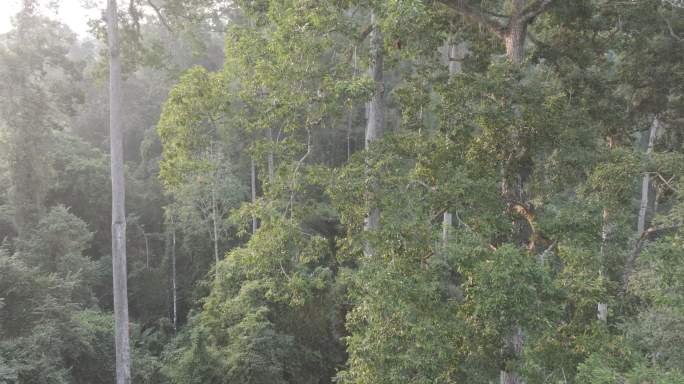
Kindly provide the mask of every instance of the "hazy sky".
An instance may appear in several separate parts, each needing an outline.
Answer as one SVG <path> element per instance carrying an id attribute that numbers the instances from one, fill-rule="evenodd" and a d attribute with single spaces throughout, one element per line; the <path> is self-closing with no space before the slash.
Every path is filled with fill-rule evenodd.
<path id="1" fill-rule="evenodd" d="M 102 0 L 58 0 L 59 8 L 56 14 L 53 10 L 44 10 L 44 15 L 60 20 L 81 36 L 85 36 L 88 30 L 87 23 L 89 19 L 96 18 L 100 15 L 103 4 Z M 0 33 L 7 32 L 11 27 L 11 18 L 16 14 L 20 7 L 22 0 L 0 0 Z M 40 3 L 48 4 L 50 0 L 45 0 Z M 86 9 L 85 4 L 92 8 Z"/>

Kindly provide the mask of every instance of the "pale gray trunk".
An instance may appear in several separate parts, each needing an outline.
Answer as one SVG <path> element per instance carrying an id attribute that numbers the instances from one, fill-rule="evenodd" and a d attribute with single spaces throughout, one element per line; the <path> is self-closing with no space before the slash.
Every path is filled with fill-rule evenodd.
<path id="1" fill-rule="evenodd" d="M 347 130 L 347 138 L 346 136 L 347 144 L 347 161 L 349 161 L 351 154 L 351 139 L 353 127 L 353 116 L 354 108 L 353 101 L 350 101 L 349 109 L 348 113 Z M 353 49 L 353 79 L 355 79 L 357 74 L 357 49 L 356 44 Z"/>
<path id="2" fill-rule="evenodd" d="M 255 159 L 251 159 L 251 199 L 252 203 L 256 203 L 256 166 L 254 160 Z M 256 232 L 258 228 L 258 224 L 256 216 L 252 216 L 252 234 L 256 233 Z"/>
<path id="3" fill-rule="evenodd" d="M 641 197 L 639 215 L 638 214 L 637 233 L 639 237 L 645 231 L 645 227 L 649 202 L 649 194 L 651 186 L 650 179 L 650 175 L 647 171 L 643 176 L 642 181 Z M 652 153 L 659 125 L 659 121 L 656 115 L 653 120 L 649 133 L 646 154 L 648 156 Z"/>
<path id="4" fill-rule="evenodd" d="M 273 182 L 274 176 L 274 155 L 272 145 L 273 147 L 272 128 L 269 127 L 268 132 L 268 138 L 270 147 L 267 160 L 268 164 L 268 174 L 269 182 Z"/>
<path id="5" fill-rule="evenodd" d="M 600 254 L 602 263 L 605 259 L 606 248 L 610 233 L 610 214 L 607 208 L 604 207 L 602 213 L 602 224 L 601 237 Z M 607 303 L 601 302 L 597 302 L 597 317 L 600 321 L 605 322 L 607 321 L 608 307 Z M 612 137 L 608 137 L 608 142 L 609 150 L 613 148 L 614 141 Z M 602 267 L 599 270 L 599 276 L 603 276 Z"/>
<path id="6" fill-rule="evenodd" d="M 448 212 L 444 212 L 443 216 L 442 231 L 442 237 L 443 245 L 446 246 L 448 241 L 449 235 L 449 233 L 452 227 L 453 223 L 453 216 L 450 212 L 446 211 Z"/>
<path id="7" fill-rule="evenodd" d="M 384 110 L 385 109 L 384 102 L 383 41 L 382 33 L 375 19 L 374 12 L 371 16 L 372 30 L 370 33 L 370 49 L 371 61 L 369 71 L 370 76 L 373 80 L 374 88 L 373 94 L 368 105 L 368 117 L 365 138 L 365 146 L 367 150 L 371 143 L 382 137 L 384 132 L 385 115 Z"/>
<path id="8" fill-rule="evenodd" d="M 143 231 L 143 235 L 145 243 L 146 255 L 146 269 L 149 270 L 149 244 L 148 235 Z"/>
<path id="9" fill-rule="evenodd" d="M 172 275 L 172 317 L 174 332 L 177 330 L 177 286 L 176 263 L 176 238 L 175 225 L 172 225 L 172 236 L 171 247 L 172 245 L 171 253 Z"/>
<path id="10" fill-rule="evenodd" d="M 111 172 L 112 188 L 112 228 L 113 292 L 115 327 L 116 367 L 116 384 L 131 384 L 128 306 L 127 291 L 126 238 L 125 195 L 123 153 L 123 144 L 121 124 L 121 68 L 116 0 L 108 0 L 107 16 L 110 82 L 109 86 L 110 128 Z"/>
<path id="11" fill-rule="evenodd" d="M 211 201 L 212 207 L 212 215 L 213 237 L 215 262 L 217 263 L 219 262 L 218 239 L 217 209 L 216 196 L 215 185 L 216 179 L 212 183 L 212 189 L 211 193 L 212 203 Z"/>
<path id="12" fill-rule="evenodd" d="M 513 353 L 513 355 L 519 358 L 522 354 L 523 350 L 524 339 L 524 335 L 522 329 L 519 325 L 515 325 L 512 333 L 511 333 L 506 341 L 506 348 L 510 349 Z M 500 384 L 521 384 L 524 382 L 517 372 L 509 372 L 505 370 L 500 370 Z"/>
<path id="13" fill-rule="evenodd" d="M 383 136 L 385 119 L 384 112 L 384 97 L 383 40 L 382 33 L 376 19 L 376 15 L 373 11 L 371 15 L 370 50 L 370 63 L 369 72 L 374 84 L 374 91 L 368 106 L 368 114 L 365 138 L 365 147 L 367 151 L 371 144 Z M 377 230 L 380 225 L 380 209 L 376 206 L 372 206 L 365 220 L 364 227 L 364 231 L 370 231 Z M 365 252 L 366 256 L 372 256 L 374 252 L 370 246 L 366 243 Z"/>
<path id="14" fill-rule="evenodd" d="M 458 44 L 453 44 L 455 43 L 451 41 L 447 49 L 448 59 L 448 66 L 449 74 L 450 78 L 457 74 L 463 73 L 462 63 L 466 56 L 468 52 L 468 46 L 466 42 L 462 42 Z"/>
<path id="15" fill-rule="evenodd" d="M 649 197 L 651 185 L 650 179 L 650 175 L 647 171 L 643 176 L 642 183 L 640 206 L 637 225 L 637 235 L 635 241 L 635 246 L 634 251 L 630 253 L 625 263 L 625 268 L 623 274 L 623 293 L 627 292 L 629 284 L 629 279 L 635 268 L 637 258 L 640 252 L 646 232 L 646 225 L 649 202 Z M 658 117 L 655 115 L 648 134 L 648 138 L 646 152 L 647 158 L 652 153 L 660 123 Z"/>
<path id="16" fill-rule="evenodd" d="M 449 79 L 450 79 L 457 74 L 462 73 L 462 66 L 461 62 L 465 57 L 467 53 L 467 48 L 465 44 L 466 43 L 456 44 L 450 39 L 446 51 L 447 51 L 447 55 L 449 75 Z M 442 232 L 442 241 L 444 246 L 446 246 L 448 241 L 449 233 L 453 225 L 453 214 L 446 210 L 443 215 Z"/>
<path id="17" fill-rule="evenodd" d="M 219 263 L 218 238 L 218 224 L 217 222 L 218 218 L 217 209 L 216 186 L 219 178 L 218 169 L 217 169 L 221 160 L 220 153 L 215 153 L 213 149 L 214 145 L 213 140 L 210 144 L 210 160 L 214 167 L 211 180 L 211 215 L 212 227 L 213 243 L 215 262 Z"/>
<path id="18" fill-rule="evenodd" d="M 610 231 L 609 216 L 609 212 L 607 208 L 604 208 L 602 214 L 602 227 L 601 236 L 600 255 L 602 262 L 605 260 L 605 254 Z M 607 303 L 601 302 L 597 302 L 597 318 L 601 321 L 606 322 L 607 318 L 608 308 Z M 599 268 L 599 276 L 603 276 L 602 268 Z"/>
<path id="19" fill-rule="evenodd" d="M 384 112 L 383 46 L 383 40 L 382 33 L 378 24 L 374 12 L 371 15 L 370 50 L 371 61 L 370 65 L 369 72 L 374 84 L 374 91 L 368 106 L 368 115 L 365 139 L 365 148 L 368 150 L 371 144 L 383 136 L 385 119 Z M 380 224 L 380 212 L 378 207 L 372 207 L 365 221 L 365 230 L 370 231 L 378 229 Z M 372 250 L 367 246 L 366 253 L 371 254 Z"/>
<path id="20" fill-rule="evenodd" d="M 351 154 L 351 140 L 353 121 L 353 105 L 350 105 L 349 108 L 347 120 L 346 144 L 347 148 L 347 161 L 349 161 Z"/>
<path id="21" fill-rule="evenodd" d="M 597 307 L 597 317 L 600 321 L 605 322 L 607 321 L 608 311 L 608 307 L 607 303 L 598 302 Z"/>

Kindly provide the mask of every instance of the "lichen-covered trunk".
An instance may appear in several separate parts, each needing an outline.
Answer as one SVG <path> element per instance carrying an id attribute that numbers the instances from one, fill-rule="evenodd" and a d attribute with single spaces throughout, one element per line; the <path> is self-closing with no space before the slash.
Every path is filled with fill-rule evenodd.
<path id="1" fill-rule="evenodd" d="M 376 15 L 372 12 L 371 19 L 372 29 L 370 33 L 370 63 L 369 74 L 373 80 L 374 88 L 373 94 L 368 105 L 368 117 L 365 138 L 365 148 L 368 149 L 372 143 L 383 136 L 385 119 L 384 112 L 385 107 L 384 102 L 383 42 L 382 33 L 376 19 Z M 378 229 L 380 225 L 380 212 L 379 208 L 372 205 L 364 224 L 364 230 L 371 231 Z M 367 244 L 365 248 L 366 255 L 369 256 L 373 254 L 372 248 Z M 369 193 L 377 193 L 377 191 L 368 191 Z"/>
<path id="2" fill-rule="evenodd" d="M 110 83 L 109 84 L 109 110 L 112 199 L 112 247 L 113 279 L 113 293 L 115 329 L 116 365 L 116 384 L 130 384 L 131 380 L 127 288 L 126 237 L 125 194 L 123 154 L 123 143 L 121 123 L 121 63 L 120 59 L 117 8 L 116 0 L 108 0 L 107 17 Z"/>

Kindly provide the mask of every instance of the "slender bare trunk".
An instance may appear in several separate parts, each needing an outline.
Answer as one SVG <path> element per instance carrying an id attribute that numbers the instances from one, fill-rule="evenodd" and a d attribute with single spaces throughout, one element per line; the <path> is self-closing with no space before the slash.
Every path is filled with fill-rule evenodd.
<path id="1" fill-rule="evenodd" d="M 444 212 L 443 216 L 442 231 L 442 240 L 445 247 L 448 241 L 449 233 L 452 227 L 453 223 L 453 216 L 450 212 L 446 211 L 448 212 Z"/>
<path id="2" fill-rule="evenodd" d="M 146 269 L 149 270 L 149 243 L 148 236 L 143 230 L 143 236 L 145 241 L 146 257 Z"/>
<path id="3" fill-rule="evenodd" d="M 524 340 L 524 335 L 521 326 L 516 324 L 513 329 L 512 333 L 511 333 L 506 341 L 506 347 L 512 352 L 514 356 L 519 357 L 522 355 Z M 500 384 L 522 384 L 523 380 L 522 379 L 517 372 L 509 372 L 505 370 L 500 370 Z"/>
<path id="4" fill-rule="evenodd" d="M 270 127 L 269 126 L 268 132 L 268 136 L 269 144 L 271 147 L 269 150 L 267 159 L 268 165 L 268 176 L 269 182 L 273 182 L 274 176 L 274 155 L 272 146 L 273 146 L 272 128 Z"/>
<path id="5" fill-rule="evenodd" d="M 371 62 L 369 72 L 374 84 L 374 89 L 372 97 L 368 105 L 368 118 L 365 139 L 365 146 L 367 150 L 372 143 L 383 136 L 385 119 L 384 108 L 384 86 L 383 53 L 383 40 L 382 33 L 375 19 L 375 14 L 371 15 L 372 30 L 370 34 L 370 48 Z"/>
<path id="6" fill-rule="evenodd" d="M 176 236 L 175 225 L 172 224 L 171 256 L 172 272 L 172 317 L 174 332 L 177 330 L 177 285 L 176 262 Z"/>
<path id="7" fill-rule="evenodd" d="M 353 100 L 350 100 L 349 111 L 348 110 L 347 130 L 346 134 L 347 134 L 346 140 L 347 148 L 347 161 L 349 161 L 351 154 L 351 141 L 353 125 L 353 115 L 354 109 Z M 353 53 L 353 79 L 355 79 L 357 74 L 357 48 L 354 44 Z"/>
<path id="8" fill-rule="evenodd" d="M 601 241 L 600 250 L 600 256 L 602 261 L 605 260 L 605 254 L 608 240 L 609 236 L 609 212 L 607 208 L 603 208 L 602 219 Z M 597 302 L 597 318 L 605 323 L 607 320 L 607 316 L 608 310 L 607 303 L 601 302 Z M 599 269 L 599 276 L 603 277 L 603 271 L 601 266 Z"/>
<path id="9" fill-rule="evenodd" d="M 462 73 L 462 68 L 461 61 L 465 57 L 467 48 L 463 43 L 459 44 L 455 44 L 451 37 L 446 50 L 447 53 L 449 76 L 450 81 L 456 74 Z M 442 239 L 443 245 L 446 245 L 448 241 L 449 233 L 453 225 L 453 214 L 446 210 L 443 215 L 442 232 Z"/>
<path id="10" fill-rule="evenodd" d="M 123 153 L 123 142 L 121 124 L 121 63 L 120 59 L 117 8 L 116 0 L 108 0 L 108 9 L 107 14 L 110 82 L 109 86 L 110 124 L 111 176 L 112 184 L 112 247 L 113 269 L 113 292 L 115 327 L 116 365 L 116 384 L 130 384 L 131 380 L 127 288 L 126 238 L 125 197 Z"/>
<path id="11" fill-rule="evenodd" d="M 256 166 L 254 160 L 255 159 L 251 159 L 251 199 L 252 203 L 256 203 Z M 256 216 L 253 216 L 252 221 L 252 234 L 256 233 L 256 232 L 258 228 L 258 224 Z"/>
<path id="12" fill-rule="evenodd" d="M 637 258 L 640 252 L 647 234 L 646 225 L 648 211 L 650 190 L 651 186 L 650 175 L 647 171 L 643 176 L 642 181 L 642 185 L 640 205 L 637 224 L 637 236 L 634 251 L 630 253 L 626 261 L 623 276 L 623 285 L 622 294 L 626 293 L 629 286 L 629 279 L 635 268 Z M 652 153 L 656 138 L 657 133 L 660 123 L 657 116 L 653 120 L 651 127 L 649 131 L 646 152 L 647 157 Z"/>
<path id="13" fill-rule="evenodd" d="M 352 133 L 353 117 L 353 105 L 350 104 L 348 112 L 347 120 L 346 143 L 347 157 L 347 161 L 349 161 L 351 154 L 351 137 Z"/>
<path id="14" fill-rule="evenodd" d="M 374 89 L 372 97 L 368 105 L 368 116 L 365 139 L 365 148 L 368 149 L 372 143 L 383 136 L 385 119 L 384 112 L 384 101 L 383 40 L 382 33 L 376 19 L 375 13 L 371 13 L 371 17 L 370 48 L 371 61 L 369 71 L 371 77 L 374 83 Z M 378 229 L 380 225 L 380 211 L 378 207 L 372 207 L 365 221 L 364 230 L 369 231 Z M 365 251 L 366 255 L 370 256 L 373 252 L 370 246 L 367 245 Z"/>
<path id="15" fill-rule="evenodd" d="M 215 183 L 216 179 L 212 184 L 212 197 L 211 195 L 212 200 L 211 205 L 212 203 L 212 215 L 213 237 L 215 262 L 217 263 L 219 262 L 218 239 L 217 209 Z"/>
<path id="16" fill-rule="evenodd" d="M 604 207 L 602 213 L 602 226 L 601 235 L 600 256 L 602 264 L 605 259 L 606 255 L 605 255 L 610 233 L 610 214 L 608 208 Z M 597 302 L 597 318 L 603 322 L 607 322 L 608 308 L 607 303 L 601 302 Z M 608 141 L 609 150 L 613 148 L 614 142 L 613 138 L 609 136 Z M 601 266 L 599 272 L 599 276 L 603 277 L 603 271 Z"/>
<path id="17" fill-rule="evenodd" d="M 649 202 L 649 194 L 651 186 L 650 179 L 650 175 L 647 171 L 643 176 L 642 181 L 640 208 L 638 217 L 637 232 L 639 236 L 644 232 Z M 650 129 L 646 153 L 647 157 L 652 153 L 659 124 L 657 116 L 654 119 Z"/>

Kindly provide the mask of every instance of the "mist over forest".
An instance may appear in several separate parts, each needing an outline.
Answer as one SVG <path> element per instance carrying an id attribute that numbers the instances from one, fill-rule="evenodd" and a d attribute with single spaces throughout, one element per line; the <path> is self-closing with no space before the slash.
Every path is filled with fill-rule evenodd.
<path id="1" fill-rule="evenodd" d="M 69 0 L 16 0 L 9 30 L 0 33 L 0 384 L 684 384 L 684 1 L 678 0 Z M 81 17 L 55 11 L 74 3 L 87 8 Z M 76 21 L 89 26 L 86 34 L 70 29 Z"/>

